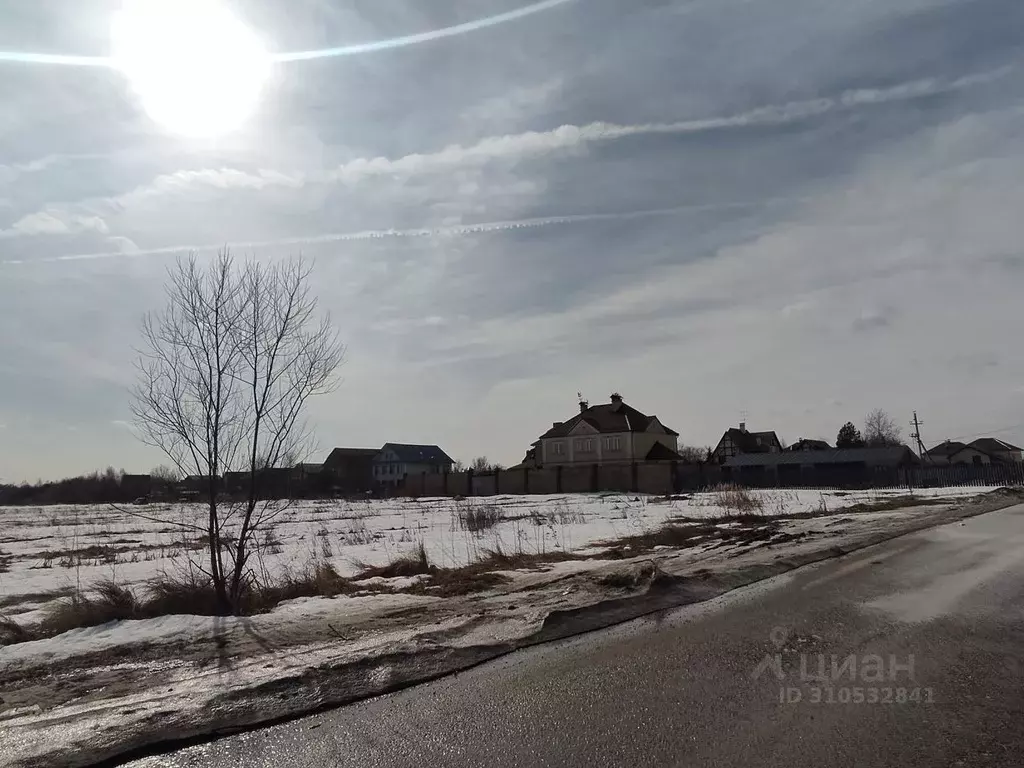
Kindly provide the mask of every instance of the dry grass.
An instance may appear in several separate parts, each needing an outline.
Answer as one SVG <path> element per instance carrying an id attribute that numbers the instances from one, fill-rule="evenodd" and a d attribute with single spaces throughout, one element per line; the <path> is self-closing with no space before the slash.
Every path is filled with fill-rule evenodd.
<path id="1" fill-rule="evenodd" d="M 935 505 L 948 503 L 948 500 L 932 497 L 902 496 L 887 498 L 879 501 L 859 503 L 837 510 L 843 514 L 888 511 L 912 507 Z"/>
<path id="2" fill-rule="evenodd" d="M 35 633 L 42 637 L 54 636 L 77 628 L 101 625 L 113 621 L 139 618 L 139 604 L 131 590 L 106 579 L 93 587 L 94 595 L 76 594 L 61 600 L 49 610 Z"/>
<path id="3" fill-rule="evenodd" d="M 196 615 L 217 615 L 217 595 L 211 581 L 203 575 L 193 572 L 179 576 L 164 574 L 146 583 L 145 613 L 148 617 L 189 614 Z"/>
<path id="4" fill-rule="evenodd" d="M 536 568 L 545 564 L 560 562 L 590 559 L 589 557 L 559 550 L 555 551 L 538 553 L 527 553 L 521 552 L 507 553 L 499 547 L 492 549 L 484 550 L 484 556 L 481 560 L 466 567 L 473 568 L 481 567 L 488 569 L 516 570 Z"/>
<path id="5" fill-rule="evenodd" d="M 656 530 L 632 536 L 605 544 L 614 548 L 602 556 L 607 559 L 617 553 L 624 557 L 633 557 L 660 547 L 682 549 L 710 543 L 714 546 L 737 545 L 768 541 L 779 535 L 781 524 L 779 520 L 757 516 L 750 518 L 735 516 L 725 516 L 720 518 L 703 520 L 699 519 L 690 520 L 684 519 L 671 522 Z M 730 523 L 726 527 L 721 523 Z"/>
<path id="6" fill-rule="evenodd" d="M 360 563 L 361 568 L 354 580 L 359 580 L 376 577 L 385 578 L 407 577 L 432 573 L 436 569 L 430 564 L 423 542 L 410 554 L 396 558 L 386 565 L 380 566 L 368 566 Z"/>
<path id="7" fill-rule="evenodd" d="M 334 597 L 354 590 L 351 582 L 339 574 L 333 566 L 328 563 L 317 562 L 296 573 L 290 573 L 276 583 L 251 591 L 249 599 L 245 613 L 256 613 L 265 612 L 286 601 L 302 597 Z"/>
<path id="8" fill-rule="evenodd" d="M 459 504 L 456 511 L 460 529 L 476 533 L 490 529 L 504 521 L 505 517 L 503 509 L 495 504 Z"/>
<path id="9" fill-rule="evenodd" d="M 596 579 L 597 583 L 603 586 L 614 589 L 633 590 L 649 585 L 663 575 L 657 563 L 653 561 L 647 561 L 627 570 L 617 571 L 607 574 Z"/>
<path id="10" fill-rule="evenodd" d="M 15 621 L 6 616 L 0 615 L 0 647 L 13 644 L 27 641 L 33 639 L 31 633 Z"/>
<path id="11" fill-rule="evenodd" d="M 75 593 L 59 601 L 51 607 L 38 627 L 29 629 L 6 617 L 0 617 L 0 645 L 55 636 L 73 629 L 102 625 L 112 621 L 154 618 L 167 615 L 218 615 L 217 594 L 211 581 L 198 573 L 179 577 L 164 575 L 147 583 L 141 598 L 127 588 L 110 580 L 97 583 L 89 593 Z M 301 597 L 333 597 L 353 590 L 350 581 L 339 575 L 330 564 L 315 563 L 298 572 L 291 572 L 269 585 L 251 585 L 242 595 L 240 614 L 251 615 L 266 612 L 285 601 Z"/>
<path id="12" fill-rule="evenodd" d="M 381 587 L 381 591 L 389 591 L 411 594 L 425 594 L 442 597 L 452 597 L 483 591 L 508 581 L 507 577 L 493 571 L 497 570 L 524 567 L 531 556 L 507 556 L 500 552 L 488 552 L 484 559 L 463 567 L 453 568 L 441 568 L 431 564 L 422 544 L 413 553 L 395 559 L 383 566 L 364 567 L 355 578 L 356 587 L 361 580 L 375 577 L 388 578 L 419 576 L 427 577 L 413 584 L 395 589 Z M 556 557 L 548 557 L 549 562 Z"/>
<path id="13" fill-rule="evenodd" d="M 730 513 L 735 515 L 760 513 L 764 511 L 763 501 L 744 487 L 733 484 L 724 484 L 714 487 L 711 491 L 715 496 L 715 503 Z"/>
<path id="14" fill-rule="evenodd" d="M 10 595 L 4 597 L 0 597 L 0 610 L 9 608 L 26 604 L 48 602 L 61 597 L 68 597 L 76 592 L 73 587 L 66 587 L 46 592 L 25 593 Z"/>

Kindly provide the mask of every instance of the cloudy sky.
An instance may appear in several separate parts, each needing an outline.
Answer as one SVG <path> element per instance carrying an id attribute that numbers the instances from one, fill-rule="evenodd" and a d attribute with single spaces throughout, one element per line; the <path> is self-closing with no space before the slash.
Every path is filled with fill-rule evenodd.
<path id="1" fill-rule="evenodd" d="M 220 244 L 267 259 L 300 252 L 315 259 L 315 288 L 348 346 L 341 389 L 312 406 L 320 445 L 377 446 L 386 441 L 438 443 L 454 456 L 516 462 L 544 427 L 573 415 L 577 390 L 597 402 L 614 390 L 680 432 L 685 443 L 711 444 L 745 412 L 754 428 L 833 439 L 840 424 L 882 406 L 904 424 L 917 408 L 926 441 L 988 433 L 1024 441 L 1024 357 L 1020 332 L 1024 270 L 1024 4 L 1017 0 L 601 0 L 548 1 L 537 12 L 411 44 L 273 65 L 253 114 L 234 130 L 196 138 L 155 119 L 138 84 L 114 67 L 25 62 L 23 53 L 104 57 L 111 53 L 111 20 L 122 0 L 0 0 L 0 269 L 0 479 L 56 477 L 109 465 L 145 472 L 161 458 L 138 444 L 127 427 L 133 353 L 142 312 L 160 305 L 164 270 L 191 246 L 207 257 Z M 395 39 L 507 14 L 531 0 L 248 0 L 226 5 L 275 54 Z M 184 68 L 195 67 L 185 44 L 170 46 Z"/>

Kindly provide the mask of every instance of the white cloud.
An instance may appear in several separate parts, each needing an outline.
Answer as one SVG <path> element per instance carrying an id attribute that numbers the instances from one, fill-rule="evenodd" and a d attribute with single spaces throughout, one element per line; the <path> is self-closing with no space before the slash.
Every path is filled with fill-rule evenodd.
<path id="1" fill-rule="evenodd" d="M 105 234 L 109 231 L 107 224 L 102 218 L 94 215 L 78 215 L 56 210 L 44 210 L 23 217 L 17 221 L 8 230 L 0 230 L 0 238 L 10 238 L 22 236 L 53 235 L 67 235 L 90 231 Z"/>
<path id="2" fill-rule="evenodd" d="M 700 410 L 689 412 L 688 434 L 710 439 L 723 420 L 743 408 L 802 432 L 833 435 L 839 423 L 881 406 L 898 414 L 916 407 L 928 412 L 933 428 L 954 434 L 1014 416 L 1006 382 L 1024 378 L 1024 364 L 1005 352 L 1016 347 L 1020 283 L 1003 256 L 1020 253 L 1024 223 L 1016 213 L 1024 203 L 1024 156 L 1017 143 L 1024 115 L 1009 111 L 962 120 L 912 136 L 869 161 L 747 242 L 721 249 L 713 258 L 636 273 L 634 281 L 541 314 L 496 316 L 453 328 L 434 344 L 440 365 L 493 357 L 513 359 L 555 349 L 557 357 L 545 359 L 543 371 L 552 382 L 567 378 L 614 387 L 640 386 L 654 402 L 677 402 L 679 391 L 702 392 Z M 630 385 L 607 381 L 606 350 L 618 349 L 616 370 L 645 370 L 645 380 Z M 971 351 L 971 365 L 951 366 L 952 351 Z"/>
<path id="3" fill-rule="evenodd" d="M 10 230 L 0 231 L 0 238 L 24 234 L 63 234 L 91 230 L 106 233 L 105 224 L 96 214 L 118 214 L 160 198 L 177 197 L 191 201 L 203 190 L 217 192 L 244 190 L 261 192 L 276 188 L 296 190 L 311 184 L 354 186 L 373 178 L 402 178 L 476 168 L 503 161 L 516 162 L 553 153 L 582 151 L 592 144 L 639 136 L 676 135 L 757 126 L 776 126 L 807 120 L 834 112 L 878 104 L 910 100 L 957 91 L 1005 76 L 1009 70 L 1005 68 L 949 81 L 925 78 L 881 89 L 854 89 L 829 97 L 765 106 L 732 115 L 681 121 L 627 125 L 603 122 L 563 126 L 550 130 L 488 137 L 469 145 L 454 144 L 434 152 L 409 154 L 398 158 L 356 158 L 327 171 L 307 173 L 262 169 L 252 172 L 231 168 L 185 170 L 158 176 L 154 180 L 122 195 L 63 205 L 50 205 L 47 210 L 26 217 Z"/>

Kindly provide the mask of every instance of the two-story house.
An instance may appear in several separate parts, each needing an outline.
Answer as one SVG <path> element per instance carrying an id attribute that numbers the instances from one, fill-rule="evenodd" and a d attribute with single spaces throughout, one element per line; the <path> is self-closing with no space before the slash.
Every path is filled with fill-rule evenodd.
<path id="1" fill-rule="evenodd" d="M 407 475 L 425 474 L 443 474 L 451 471 L 453 461 L 442 449 L 435 445 L 422 445 L 387 443 L 377 452 L 372 461 L 373 480 L 378 487 L 398 487 Z"/>
<path id="2" fill-rule="evenodd" d="M 713 460 L 719 463 L 724 463 L 729 459 L 735 456 L 751 453 L 781 453 L 783 449 L 780 441 L 775 431 L 755 432 L 748 431 L 745 423 L 741 422 L 738 428 L 731 428 L 726 430 L 712 454 Z"/>
<path id="3" fill-rule="evenodd" d="M 611 395 L 609 403 L 591 406 L 585 400 L 580 402 L 580 412 L 565 422 L 556 422 L 539 439 L 528 456 L 535 466 L 547 467 L 578 464 L 607 464 L 649 461 L 676 461 L 680 459 L 677 449 L 678 433 L 662 424 L 656 416 L 649 416 L 626 404 L 619 393 Z"/>

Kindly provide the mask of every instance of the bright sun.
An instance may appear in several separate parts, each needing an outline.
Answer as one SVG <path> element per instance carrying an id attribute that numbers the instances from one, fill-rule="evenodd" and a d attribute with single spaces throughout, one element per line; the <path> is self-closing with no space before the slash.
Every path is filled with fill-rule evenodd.
<path id="1" fill-rule="evenodd" d="M 118 67 L 128 78 L 150 116 L 167 129 L 191 137 L 216 136 L 237 128 L 253 113 L 270 71 L 271 59 L 256 35 L 215 0 L 124 0 L 122 9 L 115 15 L 112 25 L 113 57 Z"/>

